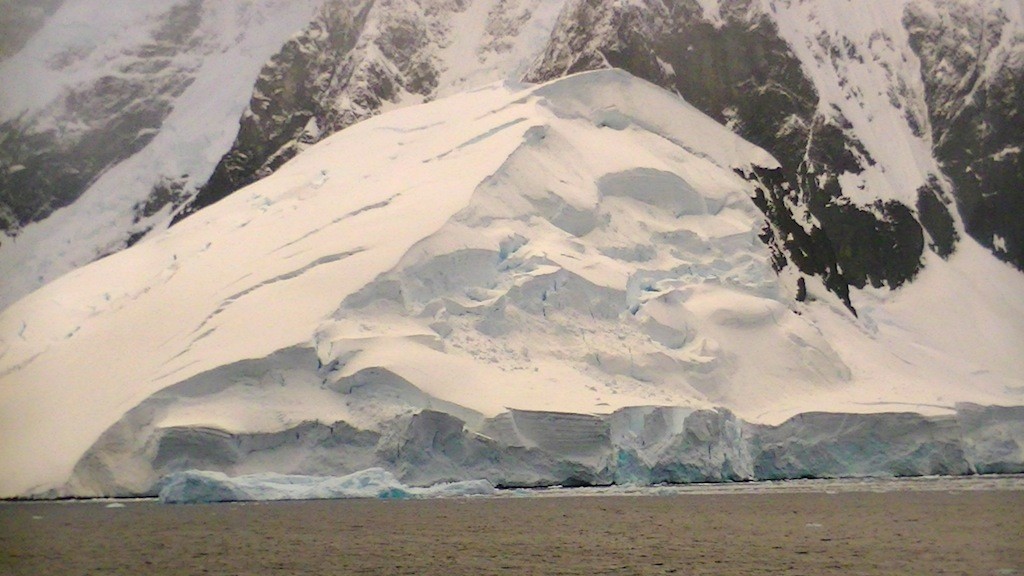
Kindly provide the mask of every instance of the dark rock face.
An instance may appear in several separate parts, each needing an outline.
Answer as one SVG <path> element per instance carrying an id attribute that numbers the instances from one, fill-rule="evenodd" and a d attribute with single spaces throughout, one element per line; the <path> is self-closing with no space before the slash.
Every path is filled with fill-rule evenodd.
<path id="1" fill-rule="evenodd" d="M 930 248 L 944 258 L 952 254 L 959 237 L 942 192 L 937 182 L 933 178 L 929 183 L 918 190 L 917 209 L 921 222 L 931 239 Z"/>
<path id="2" fill-rule="evenodd" d="M 838 296 L 855 313 L 850 301 L 850 287 L 863 288 L 869 284 L 877 288 L 887 285 L 894 288 L 911 279 L 919 269 L 924 240 L 919 225 L 908 207 L 898 202 L 879 202 L 867 208 L 857 207 L 839 196 L 830 201 L 813 198 L 808 210 L 820 224 L 807 226 L 798 221 L 794 214 L 799 213 L 800 205 L 782 171 L 756 168 L 743 176 L 756 183 L 754 202 L 765 214 L 767 219 L 761 238 L 771 248 L 775 270 L 780 271 L 791 261 L 804 273 L 820 277 L 827 288 Z M 797 300 L 806 299 L 806 284 L 801 282 L 802 290 L 798 288 Z"/>
<path id="3" fill-rule="evenodd" d="M 1006 15 L 979 4 L 939 0 L 933 3 L 915 2 L 908 6 L 903 19 L 912 47 L 921 61 L 935 152 L 955 186 L 956 203 L 964 222 L 967 233 L 1005 260 L 1024 270 L 1024 185 L 1024 60 L 1020 59 L 1024 38 L 1014 37 Z"/>
<path id="4" fill-rule="evenodd" d="M 777 270 L 792 262 L 804 273 L 817 276 L 852 309 L 850 287 L 896 287 L 913 278 L 920 269 L 924 243 L 922 228 L 912 208 L 893 200 L 858 207 L 842 195 L 838 177 L 845 172 L 857 174 L 875 163 L 838 109 L 827 115 L 819 112 L 819 95 L 769 17 L 755 14 L 743 0 L 722 3 L 722 23 L 716 26 L 704 20 L 702 7 L 693 0 L 678 0 L 665 9 L 614 6 L 596 1 L 580 2 L 569 12 L 553 37 L 553 43 L 526 79 L 540 81 L 581 69 L 616 66 L 676 92 L 710 116 L 734 129 L 738 134 L 771 152 L 781 162 L 781 169 L 773 171 L 757 168 L 745 176 L 759 184 L 755 202 L 768 218 L 762 238 L 772 249 Z M 615 31 L 606 36 L 595 36 L 595 29 Z"/>
<path id="5" fill-rule="evenodd" d="M 671 81 L 672 74 L 658 60 L 655 39 L 666 32 L 669 16 L 662 4 L 655 2 L 612 8 L 602 0 L 586 0 L 571 4 L 561 17 L 546 51 L 531 71 L 525 76 L 526 81 L 539 82 L 578 72 L 609 67 L 619 67 L 645 79 L 658 79 L 662 85 Z M 606 36 L 598 36 L 596 31 L 606 31 Z"/>
<path id="6" fill-rule="evenodd" d="M 355 109 L 338 114 L 331 105 L 332 100 L 351 83 L 354 70 L 351 54 L 362 31 L 371 3 L 363 2 L 350 7 L 339 2 L 326 4 L 304 33 L 291 40 L 265 65 L 256 82 L 249 108 L 240 120 L 239 133 L 230 151 L 221 159 L 209 181 L 176 220 L 213 203 L 234 191 L 266 176 L 299 152 L 304 144 L 316 142 L 324 131 L 335 131 L 362 119 L 362 114 Z M 371 110 L 381 104 L 379 98 L 393 97 L 394 88 L 382 74 L 380 94 L 365 95 L 368 101 L 376 97 L 376 102 L 362 101 Z"/>
<path id="7" fill-rule="evenodd" d="M 239 133 L 230 151 L 222 158 L 209 181 L 186 208 L 175 217 L 176 221 L 273 172 L 308 146 L 344 128 L 378 113 L 385 103 L 399 101 L 405 93 L 429 99 L 436 90 L 439 72 L 428 47 L 440 43 L 442 34 L 436 20 L 443 20 L 445 13 L 462 9 L 460 3 L 423 2 L 422 11 L 410 11 L 386 1 L 361 0 L 356 2 L 331 1 L 325 4 L 307 30 L 287 43 L 263 69 L 257 81 L 249 107 L 241 119 Z M 366 25 L 372 11 L 381 21 L 377 29 L 367 30 Z"/>
<path id="8" fill-rule="evenodd" d="M 173 100 L 194 82 L 192 70 L 170 58 L 188 47 L 200 23 L 202 0 L 192 0 L 168 9 L 149 42 L 136 48 L 122 64 L 116 75 L 105 76 L 92 84 L 70 91 L 53 105 L 56 109 L 54 127 L 39 129 L 33 117 L 22 117 L 0 123 L 0 192 L 0 230 L 14 232 L 23 226 L 49 216 L 52 212 L 77 200 L 103 171 L 136 153 L 150 142 L 166 117 L 171 113 Z M 60 69 L 61 62 L 49 62 L 49 66 Z"/>

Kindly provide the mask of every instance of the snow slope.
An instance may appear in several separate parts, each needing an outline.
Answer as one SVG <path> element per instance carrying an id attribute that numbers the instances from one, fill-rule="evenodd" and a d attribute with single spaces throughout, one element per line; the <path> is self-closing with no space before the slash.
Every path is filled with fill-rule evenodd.
<path id="1" fill-rule="evenodd" d="M 610 1 L 571 0 L 566 6 L 543 54 L 526 77 L 532 81 L 550 80 L 569 72 L 618 66 L 680 95 L 745 138 L 767 149 L 782 165 L 758 202 L 771 228 L 764 237 L 776 253 L 776 265 L 798 275 L 817 276 L 855 312 L 858 290 L 866 286 L 897 288 L 915 279 L 929 250 L 944 257 L 954 252 L 964 232 L 1020 269 L 1013 248 L 1019 223 L 1021 181 L 1018 158 L 1021 136 L 1021 51 L 1024 47 L 1019 1 L 1011 0 L 979 3 L 962 0 L 865 1 L 819 0 L 681 0 L 669 6 L 656 0 Z"/>
<path id="2" fill-rule="evenodd" d="M 748 421 L 774 424 L 808 411 L 962 413 L 956 403 L 1023 404 L 1024 277 L 967 240 L 949 261 L 934 257 L 917 282 L 898 292 L 866 291 L 856 320 L 832 294 L 811 283 L 808 303 L 795 303 L 769 265 L 770 253 L 758 237 L 762 217 L 750 199 L 754 185 L 735 172 L 778 165 L 767 155 L 673 95 L 621 71 L 585 73 L 532 88 L 497 84 L 367 120 L 314 146 L 273 174 L 175 226 L 41 288 L 0 313 L 0 495 L 144 492 L 160 474 L 204 463 L 234 472 L 347 473 L 374 466 L 391 453 L 406 484 L 465 478 L 466 462 L 499 461 L 494 481 L 540 482 L 527 471 L 537 450 L 573 456 L 569 467 L 603 467 L 607 443 L 625 441 L 591 416 L 639 406 L 675 406 L 679 415 L 655 411 L 669 433 L 685 421 L 745 434 L 730 414 L 695 410 L 725 407 Z M 752 470 L 751 455 L 727 443 L 714 465 Z M 519 448 L 499 458 L 491 448 L 498 440 Z M 557 478 L 575 477 L 558 462 L 546 464 Z M 417 463 L 434 451 L 452 464 Z M 226 454 L 241 447 L 254 456 L 245 462 Z M 401 450 L 416 438 L 426 452 Z M 301 444 L 280 453 L 293 432 Z M 337 443 L 352 448 L 315 456 Z"/>
<path id="3" fill-rule="evenodd" d="M 539 71 L 544 79 L 611 63 L 687 96 L 706 112 L 774 153 L 790 176 L 805 179 L 790 199 L 773 201 L 773 209 L 790 210 L 809 234 L 829 237 L 801 249 L 849 256 L 837 264 L 818 254 L 805 274 L 824 274 L 840 295 L 865 283 L 899 285 L 917 274 L 919 222 L 925 226 L 926 241 L 943 254 L 956 248 L 952 219 L 965 221 L 967 233 L 1018 266 L 1021 232 L 1015 215 L 1021 162 L 1019 134 L 1024 17 L 1018 0 L 867 0 L 855 3 L 838 0 L 682 0 L 678 3 L 544 0 L 389 0 L 385 2 L 248 0 L 231 5 L 199 0 L 173 3 L 67 1 L 23 50 L 0 63 L 0 134 L 0 164 L 6 162 L 4 146 L 29 148 L 28 156 L 46 166 L 0 165 L 0 224 L 6 221 L 3 204 L 28 190 L 17 179 L 29 172 L 63 174 L 89 190 L 83 197 L 41 221 L 12 227 L 0 241 L 0 308 L 69 270 L 122 248 L 170 222 L 170 210 L 208 193 L 201 206 L 276 168 L 287 157 L 328 134 L 372 114 Z M 717 82 L 732 78 L 727 65 L 748 66 L 721 54 L 727 49 L 767 59 L 767 68 L 783 70 L 792 56 L 801 79 L 756 70 L 736 99 L 725 98 Z M 108 152 L 98 165 L 55 167 L 91 147 L 58 144 L 50 157 L 39 158 L 35 138 L 41 134 L 63 144 L 81 138 Z M 895 233 L 884 233 L 896 217 L 876 202 L 907 207 Z M 845 225 L 874 227 L 858 233 L 868 241 L 843 244 Z M 96 132 L 125 123 L 124 142 L 98 138 Z M 797 104 L 791 114 L 770 108 L 791 97 Z M 49 183 L 59 198 L 77 187 Z M 254 115 L 253 103 L 270 103 L 266 116 Z M 719 70 L 685 69 L 708 59 Z M 49 199 L 38 206 L 40 218 L 50 213 Z M 134 126 L 141 105 L 145 127 Z M 831 184 L 842 197 L 833 207 Z M 992 115 L 998 119 L 995 131 L 986 127 Z M 808 205 L 826 206 L 807 215 Z M 778 112 L 763 123 L 755 117 Z"/>
<path id="4" fill-rule="evenodd" d="M 156 126 L 139 130 L 138 139 L 152 138 L 142 149 L 103 168 L 78 200 L 41 221 L 0 236 L 0 308 L 55 277 L 122 248 L 130 235 L 167 222 L 171 206 L 141 219 L 140 210 L 156 187 L 172 183 L 186 190 L 204 183 L 236 134 L 238 119 L 247 105 L 255 79 L 265 61 L 310 20 L 321 0 L 249 0 L 235 3 L 197 2 L 198 25 L 179 44 L 157 40 L 175 7 L 163 2 L 67 0 L 23 49 L 0 64 L 4 88 L 0 93 L 0 121 L 28 122 L 28 133 L 56 133 L 59 141 L 93 138 L 99 146 L 108 145 L 94 135 L 117 121 L 117 113 L 163 100 L 168 114 Z M 102 86 L 135 83 L 135 96 L 119 101 L 117 93 Z M 107 110 L 103 100 L 110 98 L 115 110 Z"/>
<path id="5" fill-rule="evenodd" d="M 98 167 L 95 179 L 84 183 L 84 195 L 45 218 L 7 231 L 0 239 L 0 309 L 59 275 L 116 251 L 154 229 L 163 229 L 171 220 L 171 209 L 193 197 L 208 181 L 218 163 L 231 148 L 244 114 L 251 114 L 250 98 L 267 98 L 254 88 L 262 69 L 300 32 L 323 36 L 323 29 L 309 30 L 316 17 L 338 26 L 323 11 L 338 2 L 321 0 L 247 0 L 232 4 L 195 0 L 169 5 L 165 2 L 68 0 L 22 50 L 0 64 L 0 122 L 24 122 L 26 134 L 11 128 L 11 140 L 51 134 L 59 141 L 93 138 L 102 147 L 115 147 L 94 135 L 118 123 L 121 114 L 138 107 L 154 107 L 143 118 L 166 111 L 162 120 L 140 130 L 131 144 L 146 143 L 137 150 L 117 150 L 108 164 Z M 357 29 L 354 51 L 339 55 L 315 82 L 320 89 L 353 67 L 357 71 L 336 94 L 313 94 L 314 99 L 331 97 L 332 114 L 364 117 L 381 111 L 363 100 L 376 84 L 387 83 L 397 93 L 384 97 L 382 108 L 390 109 L 520 76 L 542 47 L 564 0 L 529 0 L 460 2 L 398 0 L 369 3 L 366 27 Z M 409 68 L 420 71 L 437 84 L 413 95 L 388 80 Z M 161 36 L 176 9 L 196 17 L 195 29 L 168 41 Z M 124 98 L 104 85 L 130 82 L 136 96 Z M 419 32 L 428 35 L 422 46 L 403 45 Z M 15 196 L 25 193 L 13 182 L 5 192 Z M 289 76 L 290 88 L 294 90 L 297 80 Z"/>

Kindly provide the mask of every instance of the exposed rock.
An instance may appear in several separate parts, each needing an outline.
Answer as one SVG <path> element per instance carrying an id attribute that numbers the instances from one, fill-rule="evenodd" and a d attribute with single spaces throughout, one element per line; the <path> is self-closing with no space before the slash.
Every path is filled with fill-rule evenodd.
<path id="1" fill-rule="evenodd" d="M 766 189 L 754 199 L 767 217 L 768 228 L 762 238 L 771 246 L 779 270 L 792 261 L 803 273 L 820 276 L 827 287 L 843 300 L 851 310 L 850 289 L 869 285 L 895 288 L 914 277 L 919 270 L 923 244 L 921 228 L 913 210 L 895 199 L 860 207 L 844 197 L 838 179 L 844 173 L 857 174 L 875 162 L 838 109 L 826 116 L 819 111 L 819 96 L 791 48 L 781 37 L 772 19 L 744 0 L 723 3 L 720 22 L 706 21 L 703 8 L 693 0 L 681 0 L 669 9 L 599 2 L 577 2 L 564 16 L 546 53 L 526 78 L 536 82 L 583 69 L 617 66 L 678 93 L 707 114 L 773 154 L 783 166 L 775 174 L 745 175 L 762 181 Z"/>
<path id="2" fill-rule="evenodd" d="M 930 237 L 929 247 L 942 258 L 947 258 L 954 252 L 959 236 L 942 191 L 938 184 L 935 180 L 931 180 L 928 184 L 918 189 L 917 211 L 922 225 Z"/>
<path id="3" fill-rule="evenodd" d="M 1024 270 L 1024 185 L 1024 43 L 1024 31 L 999 9 L 990 9 L 987 5 L 961 0 L 918 0 L 907 7 L 903 21 L 909 33 L 911 45 L 920 58 L 931 123 L 935 153 L 955 186 L 955 198 L 967 233 L 1005 260 Z"/>
<path id="4" fill-rule="evenodd" d="M 203 6 L 201 0 L 192 0 L 169 8 L 147 42 L 122 55 L 115 70 L 92 83 L 69 90 L 46 110 L 34 115 L 19 117 L 0 123 L 0 179 L 0 230 L 11 233 L 30 223 L 44 219 L 54 211 L 76 201 L 101 173 L 144 148 L 156 135 L 163 121 L 172 111 L 175 98 L 183 93 L 194 81 L 193 65 L 189 60 L 174 57 L 189 50 L 200 22 Z M 45 64 L 58 70 L 63 65 L 59 61 Z"/>
<path id="5" fill-rule="evenodd" d="M 287 43 L 264 68 L 257 81 L 249 107 L 241 119 L 239 132 L 233 147 L 220 161 L 209 181 L 187 207 L 175 217 L 176 221 L 271 173 L 308 146 L 359 121 L 379 113 L 385 105 L 398 103 L 405 99 L 430 99 L 436 91 L 440 72 L 435 51 L 450 41 L 447 23 L 452 13 L 466 8 L 462 3 L 439 0 L 418 0 L 414 2 L 361 0 L 356 2 L 332 0 L 327 2 L 307 29 Z"/>

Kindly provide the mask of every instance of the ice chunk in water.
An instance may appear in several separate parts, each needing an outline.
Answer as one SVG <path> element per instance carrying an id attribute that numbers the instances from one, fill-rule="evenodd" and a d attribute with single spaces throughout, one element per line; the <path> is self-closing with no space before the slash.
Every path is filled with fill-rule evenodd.
<path id="1" fill-rule="evenodd" d="M 341 477 L 326 477 L 264 473 L 233 477 L 217 472 L 192 470 L 170 474 L 163 479 L 159 495 L 163 503 L 204 503 L 211 502 L 365 498 L 399 499 L 485 495 L 494 493 L 494 488 L 487 480 L 474 480 L 439 484 L 429 487 L 410 487 L 401 483 L 389 472 L 381 468 L 371 468 Z"/>

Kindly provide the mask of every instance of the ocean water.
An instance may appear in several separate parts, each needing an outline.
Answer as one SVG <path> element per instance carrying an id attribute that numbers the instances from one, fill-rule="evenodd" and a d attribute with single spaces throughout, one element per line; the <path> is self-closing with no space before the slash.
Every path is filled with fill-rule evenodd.
<path id="1" fill-rule="evenodd" d="M 501 491 L 500 496 L 417 500 L 338 500 L 172 505 L 146 500 L 0 503 L 0 575 L 96 574 L 414 574 L 435 575 L 526 574 L 803 574 L 807 575 L 890 574 L 1024 575 L 1024 476 L 994 477 L 804 481 L 639 488 L 603 488 Z"/>

